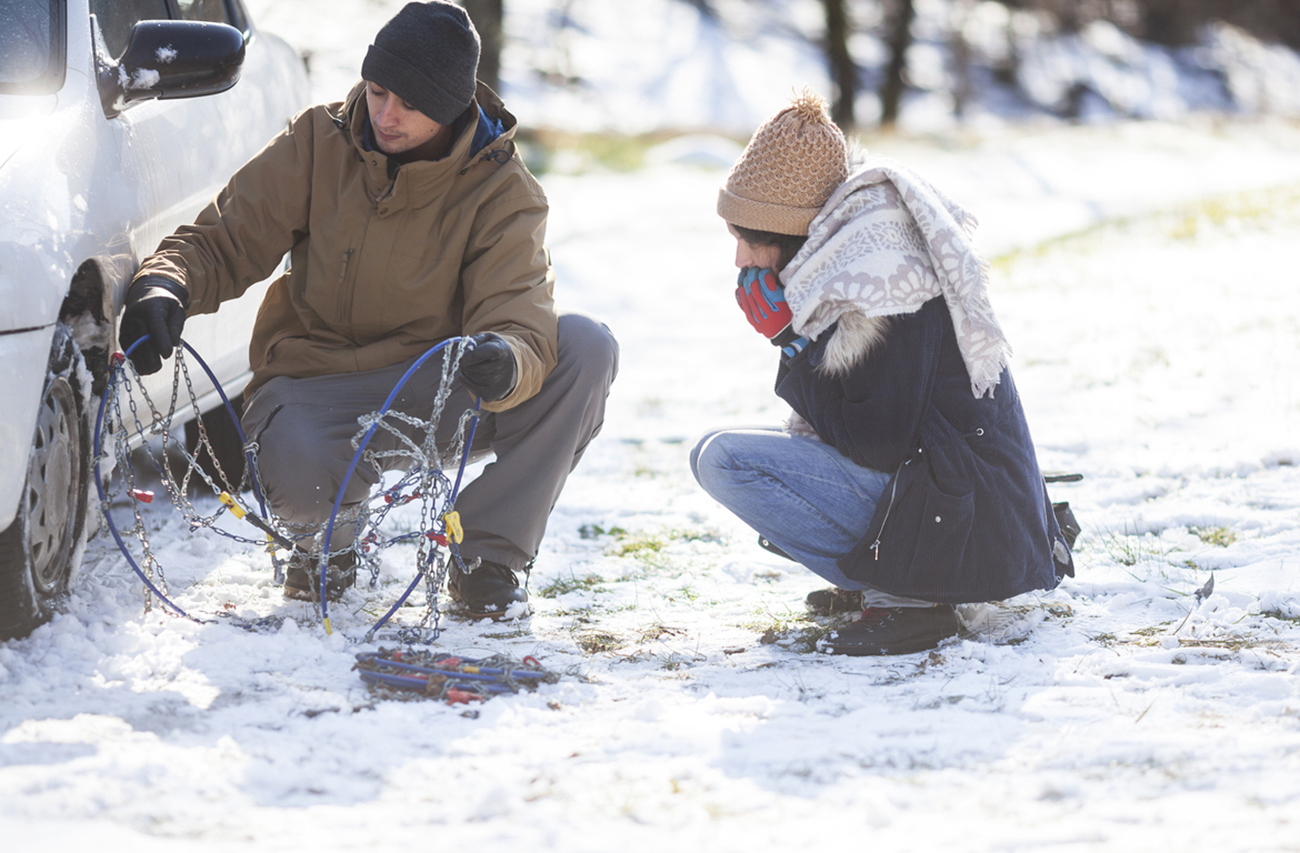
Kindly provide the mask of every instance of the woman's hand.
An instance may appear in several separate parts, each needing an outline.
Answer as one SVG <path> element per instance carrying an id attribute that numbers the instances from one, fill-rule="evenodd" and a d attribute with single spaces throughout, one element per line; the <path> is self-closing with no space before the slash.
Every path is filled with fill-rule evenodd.
<path id="1" fill-rule="evenodd" d="M 785 298 L 784 291 L 775 271 L 769 268 L 747 267 L 741 270 L 735 295 L 738 303 L 751 325 L 774 345 L 780 347 L 784 358 L 792 358 L 807 346 L 808 340 L 795 332 L 792 326 L 792 313 Z"/>
<path id="2" fill-rule="evenodd" d="M 768 268 L 746 267 L 740 272 L 735 293 L 738 304 L 754 329 L 772 341 L 788 327 L 792 320 L 792 314 L 784 295 L 784 290 L 774 270 Z"/>

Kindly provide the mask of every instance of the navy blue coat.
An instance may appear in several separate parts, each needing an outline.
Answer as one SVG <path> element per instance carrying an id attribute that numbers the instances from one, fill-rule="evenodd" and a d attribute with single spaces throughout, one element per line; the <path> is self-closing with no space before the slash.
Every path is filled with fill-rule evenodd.
<path id="1" fill-rule="evenodd" d="M 1073 562 L 1050 505 L 1020 400 L 1009 370 L 1004 369 L 993 397 L 975 398 L 944 299 L 937 297 L 912 314 L 892 317 L 884 343 L 845 375 L 829 377 L 818 371 L 830 333 L 784 364 L 778 375 L 776 392 L 829 443 L 856 464 L 894 474 L 875 511 L 868 534 L 837 563 L 848 577 L 885 592 L 937 602 L 955 603 L 999 600 L 1032 590 L 1055 588 L 1063 575 L 1073 575 Z"/>

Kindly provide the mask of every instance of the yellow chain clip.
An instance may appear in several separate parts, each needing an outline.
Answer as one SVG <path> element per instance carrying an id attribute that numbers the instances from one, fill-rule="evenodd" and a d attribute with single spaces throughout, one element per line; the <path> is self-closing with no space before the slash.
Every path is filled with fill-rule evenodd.
<path id="1" fill-rule="evenodd" d="M 454 543 L 459 544 L 463 541 L 464 533 L 458 512 L 453 510 L 445 514 L 443 517 L 444 528 L 447 536 Z"/>

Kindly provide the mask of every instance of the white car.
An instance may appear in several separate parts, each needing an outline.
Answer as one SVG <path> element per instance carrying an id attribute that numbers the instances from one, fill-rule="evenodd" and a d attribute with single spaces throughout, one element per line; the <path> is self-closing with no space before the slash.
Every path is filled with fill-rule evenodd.
<path id="1" fill-rule="evenodd" d="M 191 221 L 236 170 L 307 104 L 309 89 L 303 61 L 286 42 L 254 28 L 240 0 L 3 0 L 0 17 L 0 400 L 0 639 L 22 636 L 47 618 L 80 561 L 86 537 L 99 519 L 87 519 L 91 480 L 91 433 L 111 354 L 117 349 L 117 322 L 127 285 L 142 258 L 179 225 Z M 185 338 L 208 362 L 229 394 L 240 393 L 249 376 L 247 342 L 264 284 L 215 314 L 186 323 Z M 220 401 L 210 386 L 195 388 L 208 408 Z"/>

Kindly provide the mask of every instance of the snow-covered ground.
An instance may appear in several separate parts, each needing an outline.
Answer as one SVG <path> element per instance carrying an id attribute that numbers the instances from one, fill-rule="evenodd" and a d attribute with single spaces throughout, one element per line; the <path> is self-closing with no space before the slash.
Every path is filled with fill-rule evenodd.
<path id="1" fill-rule="evenodd" d="M 703 136 L 667 144 L 638 172 L 545 175 L 562 306 L 604 318 L 622 342 L 622 363 L 604 428 L 564 492 L 530 583 L 536 615 L 516 623 L 476 624 L 448 612 L 438 650 L 535 656 L 564 677 L 534 693 L 495 699 L 475 708 L 376 699 L 352 669 L 360 638 L 412 568 L 391 554 L 379 590 L 354 589 L 335 610 L 329 637 L 311 606 L 282 601 L 265 555 L 187 528 L 159 502 L 149 512 L 151 535 L 177 601 L 193 613 L 284 617 L 266 634 L 144 613 L 139 585 L 107 538 L 93 540 L 66 612 L 25 640 L 0 644 L 0 825 L 6 851 L 87 846 L 140 850 L 474 848 L 579 851 L 823 849 L 844 844 L 894 850 L 1300 850 L 1300 305 L 1294 247 L 1300 244 L 1300 126 L 1203 121 L 991 131 L 954 140 L 868 139 L 872 147 L 905 160 L 981 217 L 997 310 L 1017 352 L 1013 366 L 1045 468 L 1084 472 L 1083 482 L 1052 487 L 1082 521 L 1076 577 L 1052 592 L 963 609 L 968 633 L 931 653 L 884 659 L 829 658 L 806 648 L 831 623 L 806 617 L 801 601 L 817 579 L 758 548 L 751 533 L 695 487 L 685 460 L 695 438 L 709 426 L 779 421 L 786 413 L 771 393 L 773 353 L 734 310 L 732 245 L 712 210 L 728 143 Z M 334 23 L 339 41 L 365 41 L 395 5 L 365 3 L 374 25 Z"/>

